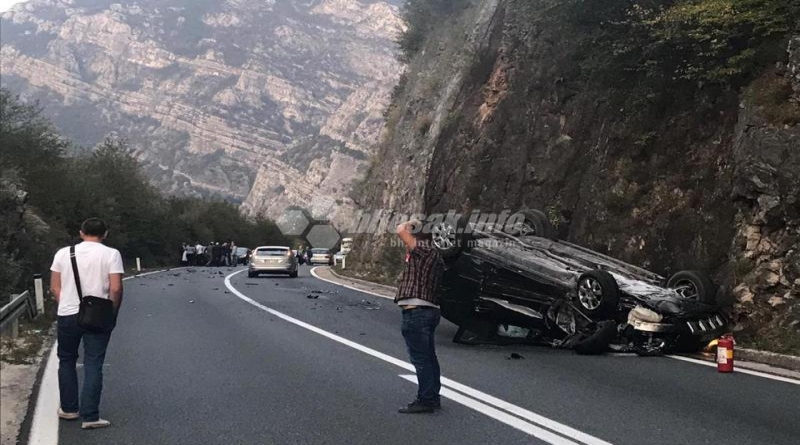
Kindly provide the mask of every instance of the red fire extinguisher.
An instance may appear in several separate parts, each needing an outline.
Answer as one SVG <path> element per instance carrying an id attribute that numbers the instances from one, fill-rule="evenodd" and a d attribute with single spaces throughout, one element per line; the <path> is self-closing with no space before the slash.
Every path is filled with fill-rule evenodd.
<path id="1" fill-rule="evenodd" d="M 718 372 L 723 373 L 731 373 L 734 369 L 734 339 L 732 335 L 726 334 L 721 337 L 718 341 L 717 348 L 717 356 L 716 354 Z"/>

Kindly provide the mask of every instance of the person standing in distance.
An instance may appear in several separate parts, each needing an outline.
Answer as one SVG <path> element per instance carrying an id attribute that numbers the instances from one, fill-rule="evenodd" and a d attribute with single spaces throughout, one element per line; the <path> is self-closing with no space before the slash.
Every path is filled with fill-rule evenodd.
<path id="1" fill-rule="evenodd" d="M 69 246 L 57 251 L 52 264 L 50 288 L 58 304 L 57 341 L 57 355 L 59 359 L 59 378 L 60 406 L 56 414 L 62 419 L 71 420 L 82 418 L 82 429 L 107 428 L 112 423 L 99 417 L 99 407 L 103 381 L 102 369 L 111 332 L 100 332 L 84 329 L 77 323 L 80 301 L 74 277 Z M 83 294 L 111 299 L 115 314 L 119 312 L 123 297 L 122 275 L 124 271 L 120 251 L 101 244 L 108 234 L 107 224 L 97 218 L 89 218 L 82 223 L 79 234 L 83 241 L 75 246 L 75 255 Z M 76 367 L 79 346 L 82 341 L 84 348 L 84 380 L 79 404 L 78 378 Z"/>
<path id="2" fill-rule="evenodd" d="M 411 361 L 415 368 L 418 381 L 418 392 L 415 400 L 399 410 L 400 413 L 409 414 L 430 413 L 441 406 L 439 393 L 441 386 L 440 380 L 441 372 L 435 349 L 435 330 L 440 321 L 440 311 L 437 291 L 444 269 L 444 263 L 439 252 L 432 246 L 430 233 L 424 233 L 421 221 L 411 221 L 398 225 L 397 232 L 407 249 L 405 257 L 405 267 L 399 283 L 395 301 L 402 310 L 402 332 Z"/>

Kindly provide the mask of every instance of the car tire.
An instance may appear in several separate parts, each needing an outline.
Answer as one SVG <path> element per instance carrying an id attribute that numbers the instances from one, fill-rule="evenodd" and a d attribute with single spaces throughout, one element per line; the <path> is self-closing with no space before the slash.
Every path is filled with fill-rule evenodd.
<path id="1" fill-rule="evenodd" d="M 248 272 L 248 278 L 256 278 L 257 276 L 257 274 L 252 272 Z"/>
<path id="2" fill-rule="evenodd" d="M 463 216 L 459 216 L 455 221 L 447 220 L 440 222 L 434 223 L 431 228 L 431 244 L 439 251 L 443 258 L 447 259 L 454 258 L 460 254 L 467 246 L 472 238 L 470 233 L 466 233 L 467 224 Z"/>
<path id="3" fill-rule="evenodd" d="M 709 342 L 693 336 L 685 334 L 678 337 L 674 345 L 674 352 L 679 353 L 697 353 L 703 350 L 703 349 Z"/>
<path id="4" fill-rule="evenodd" d="M 618 284 L 611 274 L 605 271 L 597 270 L 592 270 L 580 276 L 577 283 L 576 296 L 575 304 L 577 309 L 590 318 L 594 320 L 602 320 L 606 319 L 614 314 L 618 307 L 620 296 Z"/>
<path id="5" fill-rule="evenodd" d="M 551 239 L 555 237 L 556 231 L 552 224 L 544 212 L 534 209 L 529 209 L 518 212 L 524 217 L 523 225 L 524 227 L 521 231 L 519 228 L 511 227 L 506 227 L 506 232 L 516 236 L 534 236 Z"/>
<path id="6" fill-rule="evenodd" d="M 297 278 L 298 276 L 298 272 L 296 271 L 289 274 L 290 279 L 291 278 Z"/>
<path id="7" fill-rule="evenodd" d="M 667 282 L 667 287 L 676 290 L 680 296 L 686 299 L 693 300 L 710 305 L 716 305 L 716 286 L 708 275 L 699 271 L 688 270 L 684 271 L 680 271 L 673 275 Z"/>
<path id="8" fill-rule="evenodd" d="M 579 339 L 573 344 L 573 348 L 576 353 L 582 355 L 597 355 L 605 353 L 608 349 L 609 344 L 613 341 L 617 334 L 617 325 L 612 319 L 594 324 L 595 330 L 590 334 L 588 334 Z"/>

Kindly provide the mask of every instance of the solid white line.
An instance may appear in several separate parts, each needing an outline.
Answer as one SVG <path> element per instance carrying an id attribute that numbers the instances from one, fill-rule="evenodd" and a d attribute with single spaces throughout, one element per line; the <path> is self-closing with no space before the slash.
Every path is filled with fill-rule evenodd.
<path id="1" fill-rule="evenodd" d="M 442 384 L 451 387 L 456 390 L 466 393 L 485 402 L 518 414 L 535 423 L 591 445 L 610 445 L 609 443 L 550 419 L 491 396 L 475 389 L 446 378 L 442 378 Z M 284 320 L 369 355 L 409 371 L 415 372 L 415 367 L 411 364 L 319 328 L 270 308 L 248 297 L 239 291 L 231 284 L 230 279 L 245 270 L 240 270 L 225 277 L 225 285 L 234 295 L 246 302 L 260 309 Z"/>
<path id="2" fill-rule="evenodd" d="M 310 272 L 312 276 L 320 280 L 339 286 L 359 292 L 364 293 L 378 297 L 388 299 L 393 301 L 395 299 L 392 297 L 390 297 L 373 292 L 361 289 L 324 278 L 320 277 L 315 271 L 318 267 L 322 267 L 323 266 L 318 266 L 311 269 Z"/>
<path id="3" fill-rule="evenodd" d="M 56 339 L 45 364 L 45 369 L 34 409 L 28 445 L 57 445 L 59 440 L 59 419 L 56 414 L 60 404 L 60 399 L 58 383 L 58 367 L 57 348 L 58 344 Z M 123 281 L 135 278 L 181 268 L 174 268 L 149 272 L 124 278 Z"/>
<path id="4" fill-rule="evenodd" d="M 735 372 L 743 373 L 779 381 L 800 385 L 800 380 L 775 375 L 767 373 L 738 368 Z M 315 273 L 316 266 L 311 271 L 312 276 L 323 281 L 340 286 L 353 290 L 383 298 L 394 299 L 376 293 L 360 289 L 336 282 L 332 280 L 326 279 L 319 276 Z M 666 357 L 702 365 L 716 367 L 716 364 L 696 359 L 681 356 L 667 355 Z M 623 357 L 632 356 L 636 356 L 636 354 L 628 353 L 611 353 L 608 355 Z"/>
<path id="5" fill-rule="evenodd" d="M 32 421 L 29 438 L 29 445 L 52 445 L 58 443 L 59 420 L 56 414 L 60 403 L 58 383 L 58 375 L 57 342 L 55 342 L 47 360 L 42 382 L 40 386 Z"/>
<path id="6" fill-rule="evenodd" d="M 248 303 L 260 309 L 284 320 L 340 343 L 397 366 L 415 373 L 415 368 L 410 364 L 398 359 L 349 340 L 294 318 L 270 308 L 248 297 L 235 288 L 229 281 L 232 277 L 244 271 L 240 270 L 225 277 L 224 281 L 226 286 L 234 295 Z"/>
<path id="7" fill-rule="evenodd" d="M 441 379 L 443 385 L 450 387 L 467 395 L 504 410 L 542 426 L 550 429 L 564 435 L 580 441 L 589 445 L 611 445 L 610 443 L 555 421 L 548 418 L 475 389 L 446 378 Z"/>
<path id="8" fill-rule="evenodd" d="M 769 379 L 797 385 L 800 385 L 800 380 L 784 377 L 762 372 L 739 368 L 735 368 L 734 373 L 739 373 L 748 374 Z M 687 357 L 671 355 L 667 355 L 667 357 L 674 359 L 711 367 L 717 367 L 716 363 L 701 360 Z"/>
<path id="9" fill-rule="evenodd" d="M 564 445 L 579 445 L 578 443 L 562 437 L 528 422 L 522 420 L 497 409 L 454 391 L 447 388 L 442 388 L 440 392 L 441 396 L 449 399 L 508 425 L 551 444 Z M 416 375 L 399 375 L 400 377 L 413 383 L 417 384 L 417 380 Z"/>

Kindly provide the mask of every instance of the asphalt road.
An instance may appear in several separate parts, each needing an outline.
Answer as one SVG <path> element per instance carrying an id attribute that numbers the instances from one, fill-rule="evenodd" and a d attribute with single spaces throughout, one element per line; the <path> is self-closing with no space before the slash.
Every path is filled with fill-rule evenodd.
<path id="1" fill-rule="evenodd" d="M 301 267 L 300 278 L 266 277 L 250 280 L 243 272 L 230 277 L 228 289 L 224 278 L 237 270 L 225 268 L 176 270 L 126 281 L 126 302 L 109 346 L 101 415 L 114 423 L 110 429 L 82 432 L 78 423 L 61 421 L 59 430 L 60 444 L 459 444 L 604 443 L 631 444 L 796 444 L 800 433 L 800 386 L 745 374 L 721 375 L 709 367 L 670 359 L 627 356 L 586 357 L 544 347 L 514 346 L 467 346 L 451 343 L 456 327 L 444 321 L 438 331 L 438 350 L 446 384 L 442 410 L 432 415 L 400 415 L 395 409 L 413 399 L 417 385 L 407 379 L 407 357 L 399 330 L 400 314 L 391 301 L 320 281 L 309 274 L 309 267 Z M 525 358 L 509 361 L 512 351 Z"/>

